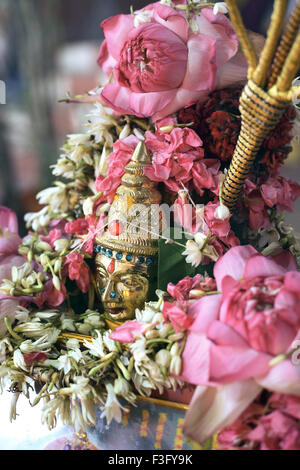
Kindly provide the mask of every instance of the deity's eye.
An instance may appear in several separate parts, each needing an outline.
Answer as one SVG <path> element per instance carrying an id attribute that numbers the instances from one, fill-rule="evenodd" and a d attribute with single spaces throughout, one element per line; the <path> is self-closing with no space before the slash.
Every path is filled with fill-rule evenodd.
<path id="1" fill-rule="evenodd" d="M 125 277 L 121 277 L 120 281 L 124 284 L 125 287 L 132 288 L 136 288 L 140 286 L 140 284 L 139 280 L 131 276 L 127 276 Z"/>

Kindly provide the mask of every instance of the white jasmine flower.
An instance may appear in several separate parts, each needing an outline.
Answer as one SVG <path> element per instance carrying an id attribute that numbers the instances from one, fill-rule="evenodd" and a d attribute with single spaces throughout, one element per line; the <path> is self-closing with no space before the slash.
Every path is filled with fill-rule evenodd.
<path id="1" fill-rule="evenodd" d="M 135 136 L 141 141 L 144 141 L 145 140 L 145 136 L 142 132 L 142 131 L 136 128 L 133 131 Z"/>
<path id="2" fill-rule="evenodd" d="M 85 216 L 87 216 L 93 214 L 94 203 L 94 199 L 91 197 L 89 197 L 85 199 L 82 205 L 82 208 Z"/>
<path id="3" fill-rule="evenodd" d="M 91 343 L 84 339 L 83 346 L 89 350 L 91 354 L 97 357 L 102 358 L 106 355 L 106 353 L 104 349 L 104 344 L 101 333 L 97 331 L 96 330 L 97 338 L 92 338 Z"/>
<path id="4" fill-rule="evenodd" d="M 63 238 L 61 239 L 57 239 L 54 243 L 54 247 L 56 252 L 60 253 L 68 249 L 70 243 L 68 239 Z"/>
<path id="5" fill-rule="evenodd" d="M 159 335 L 161 338 L 165 338 L 168 334 L 173 328 L 172 324 L 170 323 L 165 323 L 161 325 L 158 325 L 157 327 Z"/>
<path id="6" fill-rule="evenodd" d="M 67 189 L 65 185 L 57 185 L 59 186 L 50 187 L 43 190 L 38 193 L 36 197 L 41 205 L 48 205 L 55 212 L 59 211 L 63 212 L 67 211 L 69 206 L 68 199 L 68 194 Z"/>
<path id="7" fill-rule="evenodd" d="M 225 220 L 230 217 L 230 212 L 226 205 L 221 204 L 215 209 L 214 213 L 214 217 L 221 220 Z"/>
<path id="8" fill-rule="evenodd" d="M 141 322 L 151 323 L 155 314 L 156 314 L 156 311 L 152 309 L 149 305 L 149 303 L 147 303 L 146 302 L 145 307 L 141 312 L 139 309 L 136 309 L 135 313 L 136 315 L 136 319 Z"/>
<path id="9" fill-rule="evenodd" d="M 96 178 L 100 175 L 105 177 L 107 174 L 109 165 L 108 164 L 107 157 L 111 154 L 112 150 L 112 147 L 108 147 L 107 144 L 104 144 L 100 157 L 98 153 L 97 152 L 97 156 L 95 160 L 95 166 L 94 170 L 95 174 L 95 178 Z"/>
<path id="10" fill-rule="evenodd" d="M 108 337 L 110 336 L 111 330 L 107 330 L 109 331 L 105 331 L 102 337 L 104 343 L 106 347 L 109 351 L 110 352 L 118 352 L 118 350 L 115 341 Z"/>
<path id="11" fill-rule="evenodd" d="M 69 134 L 68 136 L 67 134 L 68 140 L 68 144 L 72 146 L 76 146 L 88 143 L 89 141 L 90 143 L 90 136 L 86 134 Z"/>
<path id="12" fill-rule="evenodd" d="M 73 331 L 77 331 L 76 330 L 74 323 L 74 319 L 66 317 L 64 313 L 61 319 L 61 330 Z"/>
<path id="13" fill-rule="evenodd" d="M 13 356 L 13 360 L 15 367 L 20 368 L 26 371 L 27 371 L 27 366 L 26 366 L 24 358 L 22 353 L 20 349 L 16 349 L 14 352 Z"/>
<path id="14" fill-rule="evenodd" d="M 177 355 L 172 357 L 170 365 L 170 374 L 179 375 L 180 375 L 182 367 L 182 360 L 180 356 Z"/>
<path id="15" fill-rule="evenodd" d="M 167 368 L 169 365 L 171 361 L 171 355 L 169 351 L 165 349 L 162 349 L 158 351 L 155 356 L 155 361 L 157 364 Z"/>
<path id="16" fill-rule="evenodd" d="M 219 13 L 227 14 L 228 12 L 228 11 L 227 7 L 226 2 L 216 2 L 213 9 L 213 14 L 216 15 Z"/>
<path id="17" fill-rule="evenodd" d="M 203 258 L 203 255 L 199 246 L 197 243 L 191 240 L 188 240 L 186 244 L 186 248 L 184 252 L 182 254 L 187 257 L 186 258 L 186 263 L 191 263 L 193 267 L 198 267 L 201 262 Z"/>
<path id="18" fill-rule="evenodd" d="M 61 156 L 55 165 L 52 165 L 52 174 L 55 176 L 61 176 L 67 179 L 73 179 L 74 177 L 74 172 L 76 168 L 74 164 L 70 159 L 65 156 Z"/>
<path id="19" fill-rule="evenodd" d="M 171 7 L 173 6 L 172 0 L 160 0 L 160 2 L 163 6 L 164 5 Z"/>
<path id="20" fill-rule="evenodd" d="M 122 418 L 122 409 L 124 410 L 125 409 L 119 402 L 116 396 L 113 385 L 109 383 L 106 383 L 105 385 L 107 392 L 107 397 L 105 405 L 102 409 L 102 413 L 100 417 L 101 419 L 105 417 L 107 421 L 108 426 L 114 418 L 119 424 L 120 423 Z"/>
<path id="21" fill-rule="evenodd" d="M 200 232 L 199 232 L 194 235 L 194 239 L 197 244 L 200 250 L 201 249 L 202 249 L 204 245 L 207 240 L 207 235 L 204 234 L 206 233 Z"/>
<path id="22" fill-rule="evenodd" d="M 46 206 L 38 212 L 27 213 L 24 217 L 24 219 L 26 223 L 26 227 L 28 228 L 32 227 L 33 230 L 36 231 L 41 227 L 44 227 L 48 225 L 51 219 L 51 217 L 47 210 L 49 210 L 47 206 Z"/>
<path id="23" fill-rule="evenodd" d="M 130 127 L 131 126 L 127 123 L 123 128 L 119 135 L 119 139 L 123 139 L 129 136 L 131 131 Z"/>
<path id="24" fill-rule="evenodd" d="M 152 10 L 144 10 L 144 9 L 134 14 L 134 27 L 138 27 L 142 24 L 144 24 L 150 22 L 153 16 L 154 11 Z"/>
<path id="25" fill-rule="evenodd" d="M 16 408 L 17 402 L 21 393 L 22 392 L 16 392 L 12 393 L 12 396 L 10 404 L 9 419 L 11 423 L 14 420 L 16 420 L 17 414 Z"/>
<path id="26" fill-rule="evenodd" d="M 135 363 L 137 367 L 144 361 L 148 361 L 148 357 L 146 353 L 146 339 L 143 337 L 133 342 L 135 343 L 130 344 L 130 350 L 133 355 L 135 362 Z"/>
<path id="27" fill-rule="evenodd" d="M 115 379 L 114 386 L 114 392 L 118 395 L 124 398 L 129 402 L 133 404 L 134 404 L 136 399 L 136 395 L 131 391 L 131 387 L 128 381 L 126 380 L 122 377 L 117 377 L 119 378 Z"/>
<path id="28" fill-rule="evenodd" d="M 152 392 L 155 388 L 151 382 L 150 383 L 149 379 L 135 372 L 132 378 L 134 385 L 139 394 L 143 396 L 150 396 Z"/>

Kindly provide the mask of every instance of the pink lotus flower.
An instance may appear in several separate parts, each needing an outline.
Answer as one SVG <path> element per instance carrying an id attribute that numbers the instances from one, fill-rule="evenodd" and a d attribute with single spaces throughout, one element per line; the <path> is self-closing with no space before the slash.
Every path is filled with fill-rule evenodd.
<path id="1" fill-rule="evenodd" d="M 112 340 L 127 343 L 131 343 L 135 341 L 136 337 L 144 334 L 145 330 L 151 326 L 149 323 L 141 322 L 135 320 L 133 321 L 126 321 L 124 324 L 113 330 L 109 336 Z"/>
<path id="2" fill-rule="evenodd" d="M 77 285 L 80 290 L 84 293 L 88 292 L 91 280 L 91 276 L 90 269 L 84 260 L 84 255 L 74 252 L 67 255 L 65 259 L 64 266 L 67 269 L 68 275 L 71 280 L 75 280 Z"/>
<path id="3" fill-rule="evenodd" d="M 11 270 L 13 266 L 19 266 L 23 265 L 26 259 L 18 254 L 18 247 L 22 241 L 18 234 L 18 224 L 16 214 L 11 210 L 0 205 L 0 284 L 3 279 L 11 279 Z M 9 317 L 12 321 L 14 318 L 16 309 L 20 302 L 18 299 L 10 298 L 6 298 L 8 297 L 0 292 L 0 337 L 3 336 L 6 331 L 6 327 L 4 323 L 4 318 Z"/>
<path id="4" fill-rule="evenodd" d="M 113 72 L 115 81 L 105 86 L 101 95 L 102 100 L 109 106 L 120 113 L 132 114 L 141 117 L 150 117 L 157 120 L 206 97 L 211 90 L 228 86 L 246 79 L 247 65 L 242 53 L 238 53 L 238 41 L 229 20 L 221 12 L 215 16 L 211 7 L 201 9 L 200 14 L 193 17 L 199 30 L 196 34 L 190 29 L 185 13 L 156 2 L 146 7 L 143 11 L 147 13 L 147 22 L 135 27 L 135 19 L 133 15 L 117 15 L 104 21 L 101 25 L 106 38 L 101 47 L 98 63 L 109 76 Z"/>
<path id="5" fill-rule="evenodd" d="M 194 303 L 187 312 L 194 317 L 183 354 L 183 369 L 182 378 L 188 382 L 198 385 L 185 424 L 187 434 L 199 441 L 205 440 L 209 435 L 232 423 L 255 398 L 263 388 L 273 391 L 300 396 L 300 366 L 294 365 L 289 357 L 282 356 L 292 352 L 294 341 L 300 337 L 300 273 L 296 272 L 296 262 L 288 251 L 272 259 L 262 256 L 249 245 L 232 248 L 215 264 L 214 273 L 218 290 L 222 290 L 222 295 L 215 295 L 204 298 Z M 271 362 L 277 356 L 281 357 L 279 361 Z"/>
<path id="6" fill-rule="evenodd" d="M 131 135 L 123 139 L 117 141 L 113 145 L 114 151 L 107 157 L 107 161 L 109 165 L 108 173 L 106 177 L 98 176 L 95 184 L 97 192 L 103 192 L 103 197 L 110 203 L 113 201 L 116 191 L 121 182 L 121 179 L 125 172 L 125 167 L 130 160 L 135 149 L 139 141 L 137 137 Z"/>
<path id="7" fill-rule="evenodd" d="M 15 213 L 11 210 L 5 207 L 0 206 L 0 262 L 3 256 L 17 253 L 17 249 L 22 241 L 18 234 L 18 226 L 17 217 Z"/>

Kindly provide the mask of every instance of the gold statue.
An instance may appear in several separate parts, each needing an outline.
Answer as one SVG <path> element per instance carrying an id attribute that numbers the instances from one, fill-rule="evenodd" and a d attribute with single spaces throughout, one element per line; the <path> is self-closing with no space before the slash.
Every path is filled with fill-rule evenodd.
<path id="1" fill-rule="evenodd" d="M 96 279 L 99 296 L 103 304 L 104 312 L 109 320 L 118 321 L 124 321 L 135 318 L 135 308 L 143 308 L 145 301 L 150 300 L 154 289 L 158 237 L 161 229 L 161 218 L 158 213 L 161 196 L 156 187 L 155 183 L 151 182 L 144 174 L 143 168 L 150 165 L 151 161 L 144 144 L 140 142 L 137 146 L 130 161 L 125 168 L 124 174 L 109 212 L 107 230 L 101 235 L 96 238 Z"/>

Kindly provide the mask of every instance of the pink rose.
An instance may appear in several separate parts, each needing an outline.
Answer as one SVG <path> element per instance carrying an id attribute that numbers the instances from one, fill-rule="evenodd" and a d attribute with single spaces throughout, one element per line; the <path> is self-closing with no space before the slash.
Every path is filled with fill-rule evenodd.
<path id="1" fill-rule="evenodd" d="M 136 13 L 146 12 L 148 21 L 136 27 L 134 25 L 135 20 L 133 15 L 117 15 L 104 21 L 101 25 L 106 39 L 101 47 L 98 63 L 109 76 L 113 71 L 114 81 L 105 86 L 101 95 L 102 99 L 108 106 L 121 113 L 131 114 L 141 117 L 150 117 L 157 120 L 206 97 L 211 90 L 228 86 L 246 79 L 247 65 L 243 57 L 238 51 L 238 41 L 230 22 L 222 13 L 214 15 L 211 7 L 201 9 L 198 15 L 193 17 L 198 27 L 198 32 L 194 33 L 189 26 L 185 12 L 162 5 L 159 1 Z"/>
<path id="2" fill-rule="evenodd" d="M 294 258 L 287 252 L 270 259 L 261 255 L 249 245 L 232 248 L 215 264 L 214 273 L 217 284 L 217 289 L 222 291 L 222 295 L 213 295 L 199 300 L 190 307 L 188 313 L 194 318 L 183 354 L 183 369 L 182 378 L 188 382 L 198 385 L 186 421 L 186 428 L 188 435 L 194 435 L 200 442 L 212 433 L 233 422 L 255 398 L 263 388 L 277 392 L 300 396 L 300 365 L 295 365 L 288 356 L 275 364 L 270 363 L 275 357 L 289 353 L 295 348 L 295 340 L 300 337 L 300 273 L 295 271 L 296 265 Z M 219 406 L 225 398 L 227 407 Z"/>

